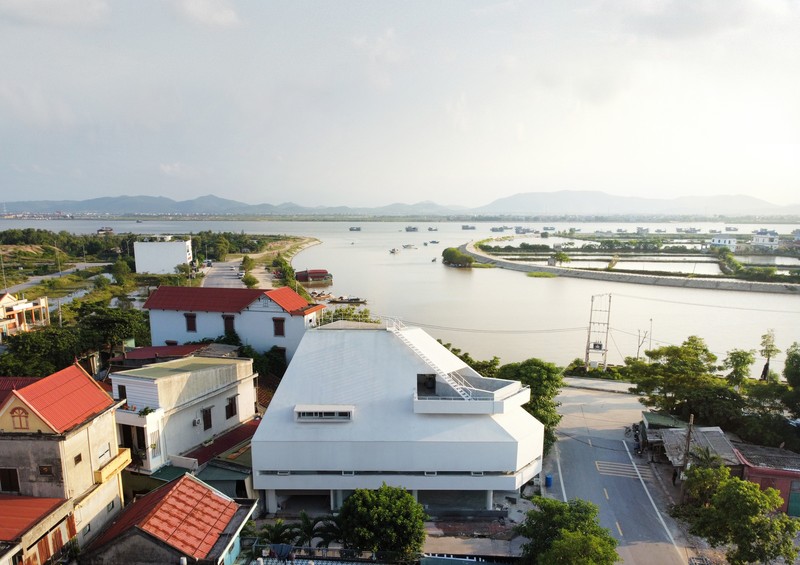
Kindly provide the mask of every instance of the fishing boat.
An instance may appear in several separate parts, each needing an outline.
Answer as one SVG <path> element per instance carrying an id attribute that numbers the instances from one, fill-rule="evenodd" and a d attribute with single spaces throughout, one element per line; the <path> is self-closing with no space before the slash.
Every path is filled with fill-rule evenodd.
<path id="1" fill-rule="evenodd" d="M 467 224 L 461 226 L 462 231 L 463 230 L 474 230 L 476 229 L 474 225 L 465 225 Z"/>
<path id="2" fill-rule="evenodd" d="M 405 249 L 414 249 L 416 248 L 415 245 L 411 244 L 405 244 L 401 246 Z"/>
<path id="3" fill-rule="evenodd" d="M 354 232 L 359 232 L 361 231 L 361 227 L 359 226 L 352 226 L 354 227 L 349 227 L 349 231 Z"/>
<path id="4" fill-rule="evenodd" d="M 341 296 L 339 297 L 330 299 L 328 302 L 332 304 L 366 304 L 368 300 L 357 297 Z"/>
<path id="5" fill-rule="evenodd" d="M 438 230 L 438 228 L 436 227 L 428 227 L 428 231 L 431 232 L 439 231 Z"/>
<path id="6" fill-rule="evenodd" d="M 390 248 L 390 254 L 398 254 L 399 252 L 400 251 L 396 248 L 392 248 L 391 250 Z"/>
<path id="7" fill-rule="evenodd" d="M 430 240 L 429 244 L 439 244 L 439 241 L 437 240 Z"/>
<path id="8" fill-rule="evenodd" d="M 418 231 L 418 227 L 414 226 L 406 226 L 405 229 L 406 232 L 416 232 Z"/>
<path id="9" fill-rule="evenodd" d="M 111 235 L 115 232 L 114 231 L 112 227 L 105 226 L 96 230 L 97 235 Z"/>

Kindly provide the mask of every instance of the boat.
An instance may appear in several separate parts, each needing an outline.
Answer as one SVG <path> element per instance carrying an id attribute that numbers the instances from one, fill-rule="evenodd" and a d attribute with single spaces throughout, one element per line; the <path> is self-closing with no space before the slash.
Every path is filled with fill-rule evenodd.
<path id="1" fill-rule="evenodd" d="M 490 230 L 492 232 L 503 232 L 505 228 L 503 227 L 491 227 Z"/>
<path id="2" fill-rule="evenodd" d="M 366 304 L 368 300 L 357 297 L 341 296 L 339 297 L 330 299 L 328 302 L 332 304 Z"/>
<path id="3" fill-rule="evenodd" d="M 332 284 L 333 277 L 331 273 L 324 269 L 309 269 L 295 272 L 295 279 L 299 282 L 309 285 L 315 284 L 318 285 L 328 285 Z"/>
<path id="4" fill-rule="evenodd" d="M 734 232 L 738 231 L 738 227 L 728 226 L 726 226 L 725 229 L 726 232 Z"/>
<path id="5" fill-rule="evenodd" d="M 114 231 L 112 227 L 105 226 L 96 230 L 97 235 L 111 235 L 115 232 Z"/>
<path id="6" fill-rule="evenodd" d="M 428 231 L 431 232 L 439 231 L 438 230 L 438 228 L 436 227 L 428 227 Z"/>
<path id="7" fill-rule="evenodd" d="M 436 262 L 437 260 L 437 259 L 435 256 L 432 260 L 432 262 Z"/>
<path id="8" fill-rule="evenodd" d="M 352 226 L 354 227 L 349 227 L 349 231 L 354 232 L 359 232 L 361 231 L 361 227 L 357 226 Z"/>
<path id="9" fill-rule="evenodd" d="M 474 225 L 462 225 L 461 228 L 463 230 L 474 230 L 476 229 Z"/>
<path id="10" fill-rule="evenodd" d="M 416 248 L 414 244 L 404 244 L 401 246 L 405 249 L 414 249 Z"/>
<path id="11" fill-rule="evenodd" d="M 437 240 L 430 240 L 429 244 L 439 244 L 439 241 Z"/>
<path id="12" fill-rule="evenodd" d="M 399 252 L 400 251 L 396 248 L 392 248 L 390 251 L 390 254 L 398 254 Z"/>
<path id="13" fill-rule="evenodd" d="M 546 226 L 542 229 L 545 231 L 555 231 L 556 228 L 552 226 Z"/>
<path id="14" fill-rule="evenodd" d="M 415 226 L 406 226 L 405 229 L 406 232 L 417 232 L 418 230 L 419 229 Z"/>
<path id="15" fill-rule="evenodd" d="M 143 223 L 143 221 L 138 219 L 137 218 L 136 223 Z"/>
<path id="16" fill-rule="evenodd" d="M 656 233 L 666 233 L 666 229 L 665 229 L 660 228 L 655 230 Z"/>

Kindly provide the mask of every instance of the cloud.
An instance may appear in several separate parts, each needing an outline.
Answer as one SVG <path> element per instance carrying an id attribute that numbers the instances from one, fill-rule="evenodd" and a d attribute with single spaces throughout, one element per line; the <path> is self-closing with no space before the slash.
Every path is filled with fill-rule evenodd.
<path id="1" fill-rule="evenodd" d="M 165 176 L 184 180 L 189 180 L 199 178 L 199 171 L 192 167 L 182 162 L 177 161 L 172 163 L 163 163 L 159 165 L 159 171 Z"/>
<path id="2" fill-rule="evenodd" d="M 228 0 L 178 0 L 177 6 L 181 13 L 194 22 L 211 27 L 235 27 L 241 24 L 240 18 Z"/>
<path id="3" fill-rule="evenodd" d="M 106 0 L 0 0 L 0 20 L 4 17 L 26 23 L 42 25 L 59 26 L 73 26 L 96 25 L 105 21 L 110 12 L 110 8 Z"/>

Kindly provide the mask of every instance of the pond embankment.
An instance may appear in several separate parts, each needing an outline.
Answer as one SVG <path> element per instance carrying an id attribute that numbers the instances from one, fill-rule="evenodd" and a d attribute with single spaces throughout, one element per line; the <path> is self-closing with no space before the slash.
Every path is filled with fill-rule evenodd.
<path id="1" fill-rule="evenodd" d="M 475 248 L 474 241 L 460 246 L 461 251 L 470 255 L 478 262 L 491 264 L 501 268 L 525 272 L 542 272 L 567 277 L 658 286 L 667 286 L 700 289 L 745 291 L 771 293 L 779 293 L 800 295 L 800 285 L 792 283 L 774 283 L 747 281 L 732 279 L 721 279 L 694 277 L 673 277 L 661 275 L 651 275 L 615 272 L 611 271 L 596 271 L 541 265 L 521 264 L 517 262 L 496 258 Z"/>

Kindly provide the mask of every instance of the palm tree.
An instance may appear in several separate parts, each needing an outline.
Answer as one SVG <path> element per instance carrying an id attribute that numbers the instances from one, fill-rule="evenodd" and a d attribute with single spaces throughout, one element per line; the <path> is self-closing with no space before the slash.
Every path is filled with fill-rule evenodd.
<path id="1" fill-rule="evenodd" d="M 699 447 L 699 446 L 692 449 L 691 456 L 694 462 L 698 467 L 705 468 L 714 468 L 722 466 L 724 464 L 724 460 L 719 455 L 715 453 L 708 447 Z"/>
<path id="2" fill-rule="evenodd" d="M 314 539 L 319 537 L 318 530 L 318 526 L 323 523 L 326 517 L 319 517 L 313 518 L 308 515 L 305 511 L 301 511 L 299 516 L 300 522 L 291 525 L 291 530 L 294 537 L 294 545 L 298 546 L 311 548 Z"/>
<path id="3" fill-rule="evenodd" d="M 263 526 L 259 537 L 263 537 L 271 544 L 293 544 L 295 536 L 292 525 L 285 523 L 282 519 L 278 519 L 272 524 L 266 524 Z"/>
<path id="4" fill-rule="evenodd" d="M 316 546 L 327 548 L 333 543 L 337 543 L 344 544 L 343 533 L 338 515 L 329 515 L 321 518 L 320 521 L 320 527 L 317 528 L 316 535 L 321 540 Z"/>

